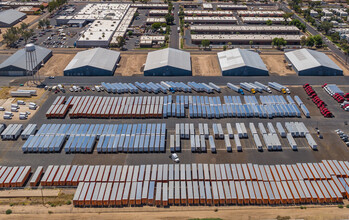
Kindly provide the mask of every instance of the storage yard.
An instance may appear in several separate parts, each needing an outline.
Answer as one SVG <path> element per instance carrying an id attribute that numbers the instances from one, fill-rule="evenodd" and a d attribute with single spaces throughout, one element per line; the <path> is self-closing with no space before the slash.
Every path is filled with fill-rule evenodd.
<path id="1" fill-rule="evenodd" d="M 304 31 L 292 24 L 283 3 L 236 4 L 175 2 L 171 4 L 93 3 L 73 2 L 50 14 L 43 12 L 42 18 L 51 17 L 52 34 L 42 30 L 36 44 L 27 44 L 24 49 L 3 51 L 0 74 L 7 77 L 19 76 L 0 89 L 0 217 L 7 206 L 17 214 L 27 213 L 25 205 L 29 204 L 33 210 L 41 202 L 46 209 L 37 208 L 37 214 L 48 213 L 55 218 L 67 218 L 78 211 L 82 218 L 91 218 L 94 212 L 99 212 L 105 218 L 108 212 L 130 213 L 126 218 L 149 218 L 149 211 L 162 218 L 183 218 L 216 217 L 231 218 L 230 210 L 245 211 L 245 216 L 261 218 L 284 218 L 273 214 L 305 218 L 298 209 L 319 209 L 315 216 L 325 219 L 337 207 L 349 208 L 349 133 L 348 122 L 349 102 L 348 69 L 341 56 L 324 48 L 300 47 L 301 37 L 312 34 L 310 29 Z M 286 45 L 270 45 L 278 37 L 285 38 Z M 334 216 L 342 216 L 342 208 Z M 168 18 L 173 15 L 174 25 Z M 24 209 L 16 209 L 20 203 Z"/>

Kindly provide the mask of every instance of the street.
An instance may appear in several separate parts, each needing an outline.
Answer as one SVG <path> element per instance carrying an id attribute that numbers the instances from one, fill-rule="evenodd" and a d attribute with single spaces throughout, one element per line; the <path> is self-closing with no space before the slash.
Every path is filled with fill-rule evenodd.
<path id="1" fill-rule="evenodd" d="M 170 46 L 168 47 L 172 48 L 179 49 L 179 38 L 178 27 L 180 27 L 180 23 L 178 14 L 179 10 L 179 4 L 177 3 L 175 3 L 173 4 L 174 8 L 173 12 L 174 16 L 174 23 L 171 27 L 170 42 Z"/>

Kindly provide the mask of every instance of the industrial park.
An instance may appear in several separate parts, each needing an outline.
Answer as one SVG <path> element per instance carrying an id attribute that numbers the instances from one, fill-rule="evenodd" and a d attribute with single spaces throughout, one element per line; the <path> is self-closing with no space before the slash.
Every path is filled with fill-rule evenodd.
<path id="1" fill-rule="evenodd" d="M 71 219 L 111 218 L 128 219 L 348 219 L 349 199 L 349 67 L 348 63 L 349 49 L 348 2 L 332 0 L 312 1 L 171 1 L 167 0 L 133 1 L 72 1 L 62 0 L 17 1 L 9 0 L 0 3 L 0 218 Z"/>

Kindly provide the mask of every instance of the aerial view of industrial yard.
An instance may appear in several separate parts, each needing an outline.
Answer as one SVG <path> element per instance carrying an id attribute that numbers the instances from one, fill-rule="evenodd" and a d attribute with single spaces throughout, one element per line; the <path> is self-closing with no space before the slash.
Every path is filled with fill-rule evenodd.
<path id="1" fill-rule="evenodd" d="M 74 1 L 70 0 L 2 0 L 0 4 L 0 219 L 183 219 L 187 220 L 256 219 L 274 219 L 278 220 L 299 219 L 320 220 L 349 219 L 349 1 L 341 0 L 151 0 Z"/>

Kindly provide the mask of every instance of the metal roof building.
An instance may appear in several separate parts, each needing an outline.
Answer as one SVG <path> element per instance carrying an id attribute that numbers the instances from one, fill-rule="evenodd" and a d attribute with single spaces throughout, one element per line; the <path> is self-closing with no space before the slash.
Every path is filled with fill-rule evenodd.
<path id="1" fill-rule="evenodd" d="M 223 76 L 268 76 L 268 71 L 264 63 L 258 53 L 248 50 L 236 48 L 236 49 L 229 50 L 217 53 L 218 58 L 222 73 Z"/>
<path id="2" fill-rule="evenodd" d="M 22 76 L 26 75 L 27 68 L 26 65 L 26 53 L 25 48 L 19 50 L 7 59 L 1 64 L 0 65 L 0 75 L 3 76 Z M 52 55 L 52 50 L 42 47 L 35 45 L 36 54 L 37 60 L 36 67 L 34 68 L 40 68 L 41 64 L 46 63 L 48 59 L 49 60 Z"/>
<path id="3" fill-rule="evenodd" d="M 316 51 L 308 49 L 299 49 L 301 50 L 296 50 L 285 53 L 285 58 L 292 66 L 298 75 L 303 76 L 332 76 L 343 75 L 343 70 L 329 58 L 326 54 Z"/>
<path id="4" fill-rule="evenodd" d="M 0 12 L 0 27 L 10 27 L 16 24 L 27 17 L 27 16 L 25 13 L 21 12 L 18 11 L 13 9 L 8 9 L 10 10 L 5 10 Z"/>
<path id="5" fill-rule="evenodd" d="M 102 48 L 94 48 L 96 49 L 85 50 L 87 51 L 78 52 L 76 55 L 66 67 L 64 70 L 64 75 L 67 76 L 110 76 L 114 75 L 115 70 L 120 59 L 120 54 L 119 52 L 106 49 Z"/>
<path id="6" fill-rule="evenodd" d="M 149 52 L 146 61 L 144 71 L 144 76 L 190 76 L 192 75 L 190 54 L 191 53 L 171 48 L 164 49 L 152 52 Z"/>

